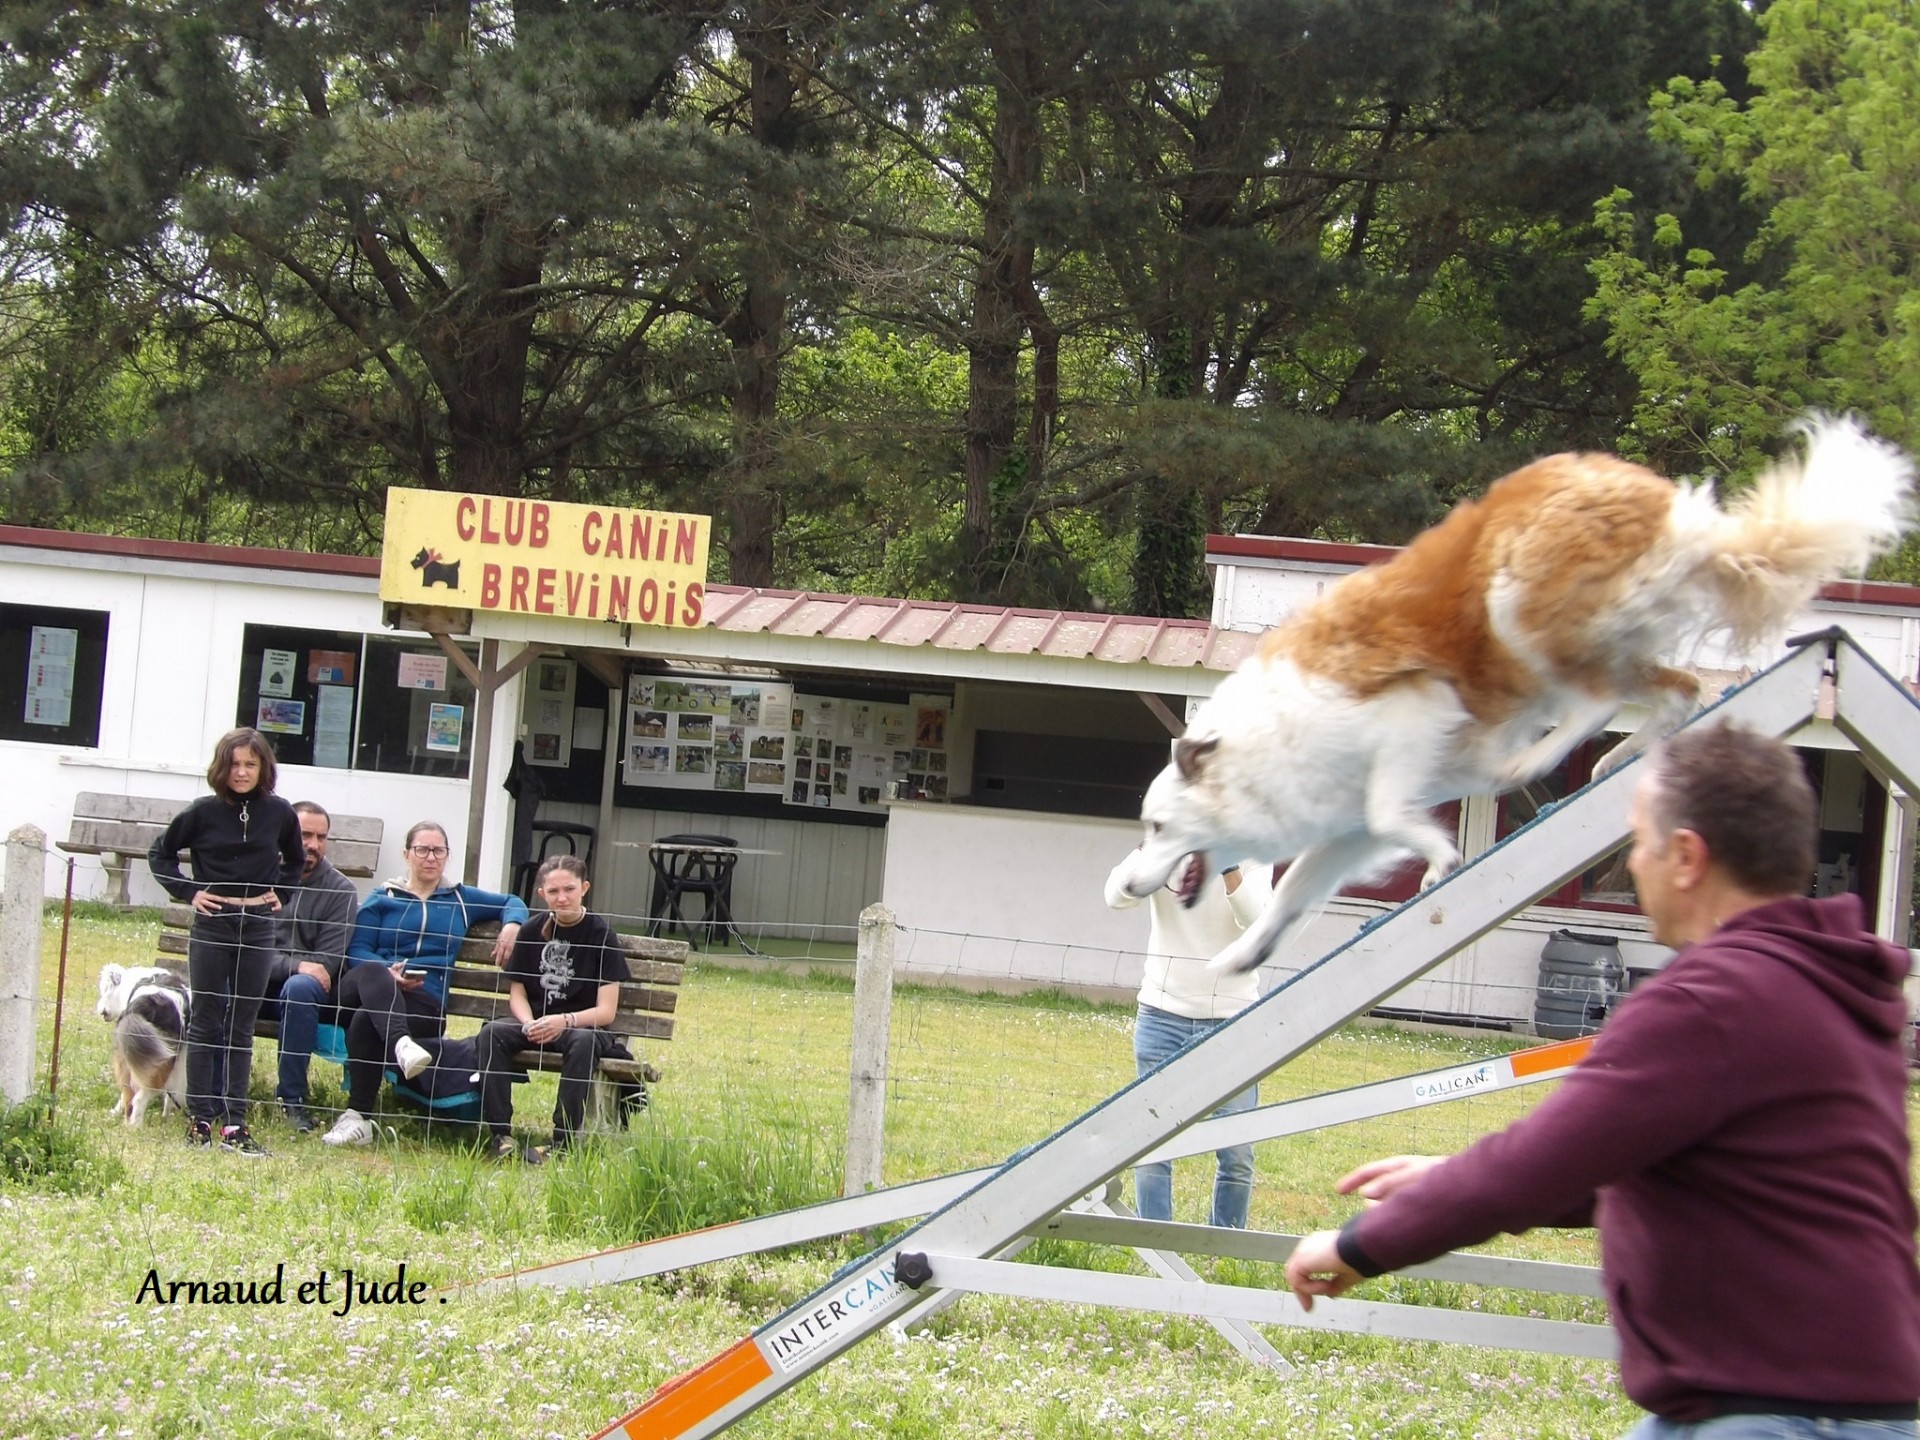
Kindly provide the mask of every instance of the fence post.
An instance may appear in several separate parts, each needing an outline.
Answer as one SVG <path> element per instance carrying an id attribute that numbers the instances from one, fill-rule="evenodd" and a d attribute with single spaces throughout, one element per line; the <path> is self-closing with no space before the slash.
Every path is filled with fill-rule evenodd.
<path id="1" fill-rule="evenodd" d="M 0 883 L 0 1093 L 10 1103 L 21 1103 L 33 1089 L 35 1036 L 37 1021 L 46 836 L 38 827 L 23 824 L 7 836 L 3 879 Z"/>
<path id="2" fill-rule="evenodd" d="M 859 916 L 851 1063 L 851 1083 L 843 1189 L 843 1196 L 857 1195 L 882 1186 L 884 1121 L 896 924 L 892 911 L 878 903 L 866 907 Z"/>

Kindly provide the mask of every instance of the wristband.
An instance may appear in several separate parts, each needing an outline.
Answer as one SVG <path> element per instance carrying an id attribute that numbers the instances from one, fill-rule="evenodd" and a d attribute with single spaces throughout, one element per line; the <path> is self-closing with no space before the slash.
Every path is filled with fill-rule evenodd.
<path id="1" fill-rule="evenodd" d="M 1227 875 L 1237 873 L 1240 867 L 1237 863 L 1223 867 L 1219 873 L 1223 878 Z"/>

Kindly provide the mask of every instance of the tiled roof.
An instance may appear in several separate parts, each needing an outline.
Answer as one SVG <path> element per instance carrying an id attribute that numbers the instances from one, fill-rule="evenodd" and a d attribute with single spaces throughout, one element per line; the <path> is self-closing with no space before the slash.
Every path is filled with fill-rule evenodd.
<path id="1" fill-rule="evenodd" d="M 720 631 L 841 640 L 997 654 L 1231 670 L 1251 651 L 1259 635 L 1219 629 L 1205 621 L 1101 614 L 715 585 L 706 588 L 705 625 Z M 14 545 L 142 559 L 217 564 L 272 570 L 378 577 L 379 559 L 64 532 L 0 525 L 0 546 Z"/>
<path id="2" fill-rule="evenodd" d="M 875 642 L 906 647 L 929 646 L 942 649 L 1180 667 L 1195 666 L 1224 671 L 1233 669 L 1254 647 L 1258 634 L 1222 630 L 1206 621 L 1084 613 L 986 605 L 711 585 L 706 590 L 705 624 L 719 631 Z"/>

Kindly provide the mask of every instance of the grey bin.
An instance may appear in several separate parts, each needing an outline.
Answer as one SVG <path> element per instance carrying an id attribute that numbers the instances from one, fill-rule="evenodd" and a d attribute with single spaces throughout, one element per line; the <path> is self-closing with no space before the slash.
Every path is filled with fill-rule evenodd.
<path id="1" fill-rule="evenodd" d="M 1561 929 L 1552 933 L 1542 951 L 1539 967 L 1534 1024 L 1537 1035 L 1562 1040 L 1595 1032 L 1624 991 L 1625 969 L 1617 937 Z"/>

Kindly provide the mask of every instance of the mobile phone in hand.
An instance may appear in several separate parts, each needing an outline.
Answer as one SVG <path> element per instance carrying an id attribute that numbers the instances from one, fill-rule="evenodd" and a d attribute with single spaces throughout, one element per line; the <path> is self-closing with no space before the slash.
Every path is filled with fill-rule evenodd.
<path id="1" fill-rule="evenodd" d="M 428 969 L 417 967 L 405 967 L 402 972 L 403 976 L 407 978 L 421 979 L 426 977 L 429 973 Z"/>

